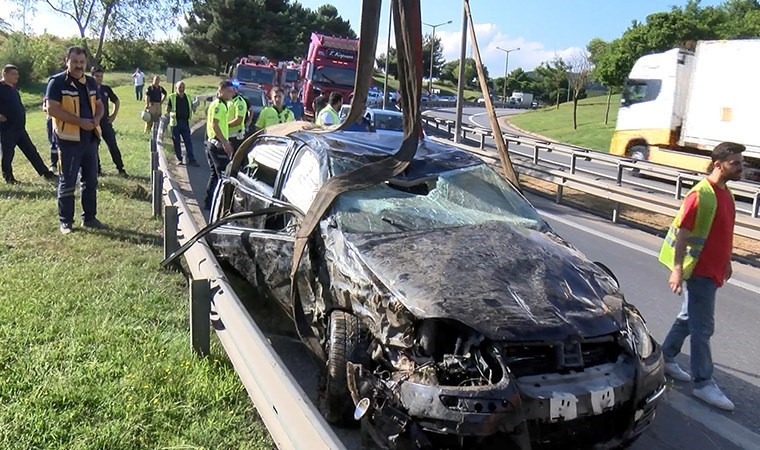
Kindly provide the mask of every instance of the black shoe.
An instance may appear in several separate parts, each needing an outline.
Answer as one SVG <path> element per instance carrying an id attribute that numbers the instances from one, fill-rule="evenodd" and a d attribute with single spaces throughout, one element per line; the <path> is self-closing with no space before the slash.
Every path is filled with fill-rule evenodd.
<path id="1" fill-rule="evenodd" d="M 189 160 L 187 163 L 187 165 L 195 167 L 199 167 L 199 163 L 195 160 Z"/>
<path id="2" fill-rule="evenodd" d="M 82 226 L 87 228 L 102 229 L 107 229 L 108 227 L 97 219 L 90 219 L 92 220 L 84 221 L 82 222 Z"/>
<path id="3" fill-rule="evenodd" d="M 72 233 L 73 229 L 73 227 L 71 223 L 60 223 L 60 232 L 65 235 Z"/>
<path id="4" fill-rule="evenodd" d="M 43 177 L 47 180 L 54 180 L 58 178 L 58 177 L 54 172 L 50 171 L 47 172 L 42 174 L 42 178 Z"/>
<path id="5" fill-rule="evenodd" d="M 121 168 L 119 169 L 117 169 L 119 174 L 119 176 L 126 178 L 129 176 L 125 170 L 126 169 Z"/>
<path id="6" fill-rule="evenodd" d="M 16 180 L 12 175 L 4 178 L 6 183 L 8 184 L 15 185 L 21 184 L 20 181 Z"/>

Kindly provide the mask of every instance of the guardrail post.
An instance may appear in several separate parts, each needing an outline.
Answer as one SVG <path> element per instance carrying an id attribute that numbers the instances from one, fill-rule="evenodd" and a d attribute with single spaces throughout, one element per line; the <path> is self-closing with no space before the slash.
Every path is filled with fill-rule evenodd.
<path id="1" fill-rule="evenodd" d="M 675 198 L 679 200 L 682 198 L 682 192 L 683 180 L 682 175 L 683 174 L 679 173 L 677 174 L 676 183 L 675 194 Z"/>
<path id="2" fill-rule="evenodd" d="M 190 339 L 191 349 L 199 356 L 204 357 L 210 354 L 210 320 L 211 292 L 209 280 L 205 279 L 198 280 L 190 279 L 189 287 L 190 307 Z"/>
<path id="3" fill-rule="evenodd" d="M 760 214 L 760 191 L 757 191 L 754 196 L 753 200 L 752 213 L 752 217 L 757 219 Z"/>
<path id="4" fill-rule="evenodd" d="M 563 192 L 564 186 L 560 184 L 558 184 L 555 196 L 555 203 L 560 204 L 563 196 Z"/>
<path id="5" fill-rule="evenodd" d="M 152 210 L 154 218 L 161 217 L 162 197 L 162 191 L 163 175 L 160 170 L 154 170 L 151 172 L 152 188 Z"/>
<path id="6" fill-rule="evenodd" d="M 158 156 L 158 152 L 152 150 L 151 153 L 151 171 L 157 170 L 159 166 L 158 161 L 159 160 Z M 152 141 L 152 145 L 153 143 L 155 141 Z"/>
<path id="7" fill-rule="evenodd" d="M 618 223 L 620 211 L 620 204 L 619 202 L 615 202 L 613 207 L 612 216 L 612 222 L 614 223 Z"/>
<path id="8" fill-rule="evenodd" d="M 624 168 L 620 162 L 619 161 L 617 167 L 616 182 L 617 186 L 621 186 L 622 184 L 623 172 Z"/>
<path id="9" fill-rule="evenodd" d="M 573 152 L 571 155 L 571 161 L 570 168 L 571 174 L 575 174 L 576 172 L 576 167 L 577 157 L 576 153 Z"/>
<path id="10" fill-rule="evenodd" d="M 452 131 L 452 123 L 450 122 L 448 122 L 446 123 L 447 127 L 447 134 L 453 134 Z"/>
<path id="11" fill-rule="evenodd" d="M 538 145 L 534 145 L 533 162 L 535 164 L 539 164 L 539 147 Z"/>
<path id="12" fill-rule="evenodd" d="M 483 150 L 485 145 L 485 139 L 486 135 L 485 134 L 481 134 L 480 145 L 480 149 Z"/>
<path id="13" fill-rule="evenodd" d="M 166 259 L 180 247 L 177 235 L 178 233 L 178 207 L 171 205 L 164 206 L 164 258 Z"/>

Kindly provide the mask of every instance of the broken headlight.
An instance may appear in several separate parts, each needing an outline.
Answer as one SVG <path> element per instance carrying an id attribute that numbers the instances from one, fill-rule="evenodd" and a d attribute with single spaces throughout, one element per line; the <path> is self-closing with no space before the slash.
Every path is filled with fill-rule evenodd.
<path id="1" fill-rule="evenodd" d="M 654 347 L 649 332 L 642 318 L 636 311 L 628 310 L 627 313 L 629 332 L 635 348 L 639 356 L 643 359 L 647 358 L 652 354 Z"/>

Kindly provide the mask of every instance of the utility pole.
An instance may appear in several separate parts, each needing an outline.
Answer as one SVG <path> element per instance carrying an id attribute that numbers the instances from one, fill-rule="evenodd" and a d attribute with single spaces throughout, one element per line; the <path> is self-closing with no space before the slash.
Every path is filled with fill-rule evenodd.
<path id="1" fill-rule="evenodd" d="M 386 109 L 386 106 L 389 95 L 388 88 L 388 79 L 390 51 L 391 26 L 392 22 L 393 12 L 393 6 L 392 2 L 389 2 L 390 9 L 389 11 L 388 32 L 386 49 L 385 64 L 384 86 L 383 95 L 382 109 Z"/>
<path id="2" fill-rule="evenodd" d="M 432 28 L 431 41 L 430 68 L 428 88 L 428 94 L 432 94 L 432 84 L 433 70 L 433 66 L 435 51 L 435 29 L 440 26 L 450 24 L 453 22 L 450 20 L 446 22 L 434 25 L 423 23 L 423 24 Z"/>
<path id="3" fill-rule="evenodd" d="M 454 142 L 461 143 L 462 127 L 462 117 L 464 102 L 464 90 L 465 62 L 467 51 L 467 34 L 468 22 L 465 4 L 466 0 L 463 0 L 462 13 L 461 43 L 460 48 L 460 56 L 458 74 L 457 95 Z"/>
<path id="4" fill-rule="evenodd" d="M 504 49 L 500 47 L 496 47 L 497 49 L 502 51 L 506 53 L 505 65 L 504 80 L 503 95 L 502 100 L 505 108 L 506 106 L 506 99 L 508 76 L 508 63 L 509 53 L 511 52 L 520 50 L 520 47 L 508 50 Z"/>

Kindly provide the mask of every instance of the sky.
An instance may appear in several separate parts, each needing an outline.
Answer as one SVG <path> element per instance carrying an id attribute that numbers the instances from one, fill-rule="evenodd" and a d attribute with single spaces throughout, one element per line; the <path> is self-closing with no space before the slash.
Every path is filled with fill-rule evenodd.
<path id="1" fill-rule="evenodd" d="M 621 35 L 633 20 L 643 21 L 651 13 L 669 10 L 672 6 L 685 4 L 687 0 L 574 0 L 570 2 L 563 0 L 470 0 L 481 55 L 492 77 L 503 76 L 506 53 L 496 48 L 520 49 L 509 53 L 509 70 L 520 67 L 527 71 L 557 56 L 566 58 L 578 52 L 594 37 L 611 40 Z M 434 25 L 453 21 L 435 29 L 436 36 L 441 38 L 445 60 L 459 59 L 462 18 L 462 0 L 421 0 L 423 22 Z M 26 18 L 35 33 L 46 31 L 63 36 L 74 35 L 78 33 L 72 21 L 49 11 L 49 7 L 42 2 L 32 18 Z M 361 0 L 299 0 L 304 6 L 315 9 L 326 2 L 335 5 L 343 18 L 349 20 L 354 30 L 359 33 Z M 377 54 L 385 53 L 386 47 L 390 1 L 384 0 L 383 4 Z M 0 18 L 9 22 L 16 28 L 20 28 L 20 21 L 12 18 L 11 12 L 16 9 L 10 0 L 0 0 Z M 719 4 L 721 0 L 701 0 L 702 7 Z M 423 25 L 423 33 L 430 33 L 432 28 Z M 165 38 L 165 34 L 156 37 Z"/>

